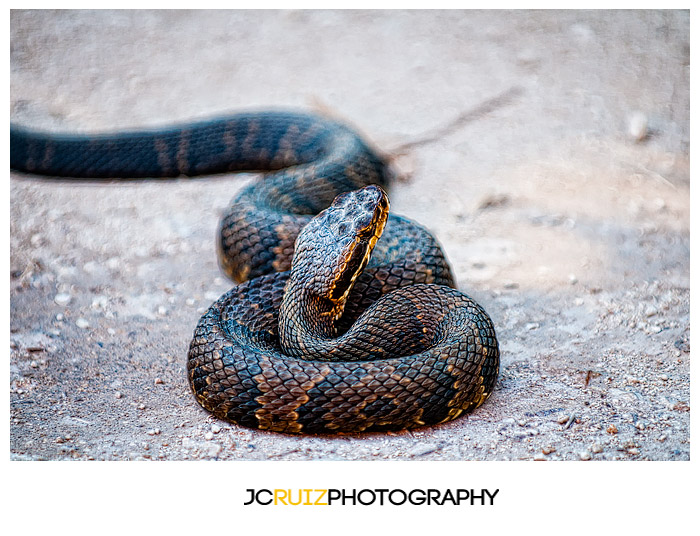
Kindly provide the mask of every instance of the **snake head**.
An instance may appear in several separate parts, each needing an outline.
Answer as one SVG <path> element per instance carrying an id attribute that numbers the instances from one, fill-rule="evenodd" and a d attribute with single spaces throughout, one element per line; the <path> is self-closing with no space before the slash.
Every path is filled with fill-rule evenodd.
<path id="1" fill-rule="evenodd" d="M 297 238 L 288 289 L 297 285 L 316 297 L 328 300 L 332 305 L 330 313 L 335 317 L 340 315 L 346 299 L 356 279 L 365 268 L 376 243 L 383 231 L 387 220 L 389 209 L 389 201 L 387 195 L 379 186 L 371 185 L 361 189 L 344 193 L 337 196 L 329 207 L 320 213 L 304 227 Z"/>

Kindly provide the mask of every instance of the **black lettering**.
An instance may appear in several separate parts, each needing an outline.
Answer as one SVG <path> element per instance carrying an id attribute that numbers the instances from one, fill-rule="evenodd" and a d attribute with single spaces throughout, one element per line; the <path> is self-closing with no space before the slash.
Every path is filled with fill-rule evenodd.
<path id="1" fill-rule="evenodd" d="M 407 499 L 407 496 L 405 492 L 401 489 L 393 489 L 389 495 L 389 499 L 392 505 L 400 505 L 405 503 Z M 400 500 L 396 500 L 393 496 L 397 494 L 400 494 L 401 496 Z"/>
<path id="2" fill-rule="evenodd" d="M 447 489 L 443 497 L 443 501 L 442 504 L 444 504 L 448 501 L 450 501 L 453 505 L 457 504 L 454 496 L 451 489 Z"/>
<path id="3" fill-rule="evenodd" d="M 436 489 L 428 489 L 428 500 L 427 504 L 429 505 L 433 503 L 440 505 L 443 503 L 440 500 L 440 491 Z"/>
<path id="4" fill-rule="evenodd" d="M 470 494 L 468 490 L 464 489 L 458 489 L 457 492 L 457 499 L 456 497 L 457 504 L 459 504 L 464 500 L 465 502 L 469 498 Z"/>
<path id="5" fill-rule="evenodd" d="M 374 491 L 373 491 L 369 489 L 362 489 L 357 495 L 357 501 L 361 503 L 359 504 L 365 505 L 369 505 L 373 504 L 376 498 L 375 495 Z M 363 501 L 361 497 L 364 493 L 368 493 L 372 496 L 371 497 L 367 502 Z"/>
<path id="6" fill-rule="evenodd" d="M 257 503 L 263 505 L 267 505 L 271 504 L 272 500 L 272 498 L 271 498 L 266 502 L 262 501 L 260 497 L 260 494 L 264 492 L 270 495 L 270 496 L 274 494 L 270 490 L 266 489 L 262 489 L 257 492 L 255 496 L 255 499 Z"/>
<path id="7" fill-rule="evenodd" d="M 498 493 L 500 489 L 496 489 L 493 493 L 492 495 L 488 490 L 484 490 L 489 496 L 489 498 L 492 506 L 493 504 L 493 500 Z"/>
<path id="8" fill-rule="evenodd" d="M 352 502 L 349 504 L 355 505 L 356 503 L 356 490 L 353 489 L 350 495 L 347 495 L 345 489 L 343 489 L 342 492 L 342 500 L 341 504 L 344 505 L 346 504 L 346 500 L 350 499 Z"/>
<path id="9" fill-rule="evenodd" d="M 474 504 L 477 499 L 481 501 L 481 505 L 485 505 L 485 499 L 486 497 L 484 493 L 484 492 L 488 490 L 483 489 L 481 490 L 481 494 L 479 495 L 478 496 L 472 488 L 471 493 L 471 505 L 475 505 Z"/>
<path id="10" fill-rule="evenodd" d="M 329 489 L 328 492 L 328 502 L 329 506 L 333 502 L 341 497 L 341 494 L 339 490 L 335 489 Z"/>
<path id="11" fill-rule="evenodd" d="M 426 494 L 424 490 L 418 489 L 413 489 L 409 494 L 408 499 L 411 504 L 416 505 L 424 504 L 426 501 Z M 420 497 L 415 498 L 415 495 L 420 495 Z"/>

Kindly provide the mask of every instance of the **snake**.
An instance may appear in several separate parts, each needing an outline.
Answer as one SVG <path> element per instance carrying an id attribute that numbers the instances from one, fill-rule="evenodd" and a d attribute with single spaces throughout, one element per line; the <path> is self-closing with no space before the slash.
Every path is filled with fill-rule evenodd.
<path id="1" fill-rule="evenodd" d="M 214 416 L 245 427 L 282 433 L 330 434 L 405 430 L 450 421 L 479 407 L 493 392 L 499 372 L 499 350 L 493 321 L 480 305 L 458 289 L 446 255 L 435 236 L 421 225 L 391 212 L 387 190 L 393 174 L 387 156 L 375 149 L 357 131 L 341 121 L 307 111 L 267 110 L 236 113 L 211 119 L 147 129 L 92 133 L 51 132 L 10 124 L 10 168 L 27 174 L 84 179 L 186 177 L 251 171 L 261 175 L 240 191 L 225 210 L 216 234 L 219 266 L 236 284 L 208 308 L 197 324 L 187 354 L 187 380 L 197 402 Z"/>

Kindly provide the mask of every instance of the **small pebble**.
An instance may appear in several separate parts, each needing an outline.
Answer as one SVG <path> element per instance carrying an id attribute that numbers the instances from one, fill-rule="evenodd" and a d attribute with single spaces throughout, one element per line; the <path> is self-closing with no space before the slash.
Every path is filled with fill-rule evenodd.
<path id="1" fill-rule="evenodd" d="M 143 410 L 147 408 L 146 407 L 144 403 L 139 403 L 137 407 L 139 410 Z"/>
<path id="2" fill-rule="evenodd" d="M 550 445 L 549 445 L 542 447 L 542 449 L 541 450 L 544 455 L 548 455 L 554 452 L 555 452 L 556 449 L 552 446 Z"/>
<path id="3" fill-rule="evenodd" d="M 661 374 L 660 377 L 661 380 L 666 381 L 668 380 L 668 375 L 666 374 Z"/>
<path id="4" fill-rule="evenodd" d="M 147 432 L 147 434 L 152 436 L 157 435 L 158 435 L 162 432 L 157 428 L 153 428 L 155 429 L 149 429 Z"/>
<path id="5" fill-rule="evenodd" d="M 534 330 L 540 327 L 540 324 L 538 323 L 529 323 L 525 325 L 525 329 L 528 330 Z"/>
<path id="6" fill-rule="evenodd" d="M 221 431 L 221 427 L 217 424 L 213 424 L 211 427 L 211 429 L 212 433 L 217 434 Z"/>
<path id="7" fill-rule="evenodd" d="M 590 448 L 590 451 L 597 454 L 602 452 L 603 451 L 603 447 L 599 444 L 598 443 L 594 443 Z"/>
<path id="8" fill-rule="evenodd" d="M 97 310 L 103 310 L 107 307 L 108 303 L 108 298 L 105 296 L 97 296 L 92 300 L 91 304 L 91 308 Z"/>
<path id="9" fill-rule="evenodd" d="M 616 434 L 618 433 L 618 429 L 615 424 L 610 424 L 612 425 L 609 425 L 606 431 L 610 434 Z"/>
<path id="10" fill-rule="evenodd" d="M 565 424 L 569 420 L 569 416 L 567 415 L 562 415 L 557 419 L 557 423 L 560 424 Z"/>
<path id="11" fill-rule="evenodd" d="M 159 385 L 157 384 L 161 384 L 165 383 L 163 381 L 160 377 L 156 377 L 154 380 L 154 384 Z"/>
<path id="12" fill-rule="evenodd" d="M 211 431 L 207 431 L 204 436 L 206 440 L 212 440 L 214 436 L 214 435 Z"/>
<path id="13" fill-rule="evenodd" d="M 628 453 L 632 455 L 638 455 L 640 452 L 638 448 L 635 447 L 631 447 L 633 448 L 628 449 Z"/>
<path id="14" fill-rule="evenodd" d="M 69 294 L 65 293 L 58 293 L 54 298 L 54 302 L 59 305 L 64 306 L 68 304 L 71 300 L 71 296 Z"/>
<path id="15" fill-rule="evenodd" d="M 428 444 L 426 445 L 418 445 L 413 448 L 408 452 L 409 456 L 414 456 L 416 457 L 426 455 L 436 451 L 440 448 L 438 444 Z"/>
<path id="16" fill-rule="evenodd" d="M 580 459 L 584 461 L 590 460 L 591 459 L 591 455 L 590 452 L 586 451 L 582 451 L 579 455 Z"/>
<path id="17" fill-rule="evenodd" d="M 648 118 L 643 112 L 636 112 L 631 114 L 628 120 L 628 134 L 635 142 L 640 142 L 646 138 L 648 133 Z"/>
<path id="18" fill-rule="evenodd" d="M 206 454 L 211 457 L 214 457 L 219 455 L 222 449 L 222 446 L 218 444 L 214 443 L 214 444 L 209 445 L 206 450 Z"/>
<path id="19" fill-rule="evenodd" d="M 570 284 L 575 285 L 577 282 L 578 284 L 578 278 L 573 274 L 569 274 L 568 278 Z"/>
<path id="20" fill-rule="evenodd" d="M 77 319 L 75 323 L 79 328 L 84 329 L 88 328 L 89 326 L 89 322 L 85 319 L 81 317 Z"/>
<path id="21" fill-rule="evenodd" d="M 122 394 L 120 391 L 117 391 L 115 394 L 115 398 L 119 399 L 122 398 L 123 395 Z"/>
<path id="22" fill-rule="evenodd" d="M 32 235 L 30 239 L 30 244 L 31 242 L 32 246 L 37 247 L 41 245 L 43 241 L 43 238 L 41 234 L 37 233 L 37 234 Z"/>

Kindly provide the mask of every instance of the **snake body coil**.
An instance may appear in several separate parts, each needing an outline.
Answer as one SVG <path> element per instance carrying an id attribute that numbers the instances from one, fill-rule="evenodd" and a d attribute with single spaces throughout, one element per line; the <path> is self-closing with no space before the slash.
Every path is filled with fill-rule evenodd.
<path id="1" fill-rule="evenodd" d="M 498 345 L 491 320 L 480 306 L 454 288 L 453 275 L 438 243 L 429 232 L 409 220 L 388 213 L 388 200 L 382 188 L 389 179 L 386 164 L 357 134 L 338 122 L 304 113 L 257 112 L 165 129 L 109 134 L 68 135 L 44 133 L 11 126 L 11 167 L 24 172 L 76 178 L 166 177 L 252 170 L 266 171 L 261 180 L 247 187 L 234 199 L 220 225 L 218 241 L 220 262 L 226 273 L 240 284 L 221 297 L 199 321 L 188 354 L 187 368 L 190 385 L 198 402 L 215 416 L 249 427 L 292 433 L 325 433 L 401 429 L 448 421 L 479 406 L 493 391 L 499 368 Z"/>

